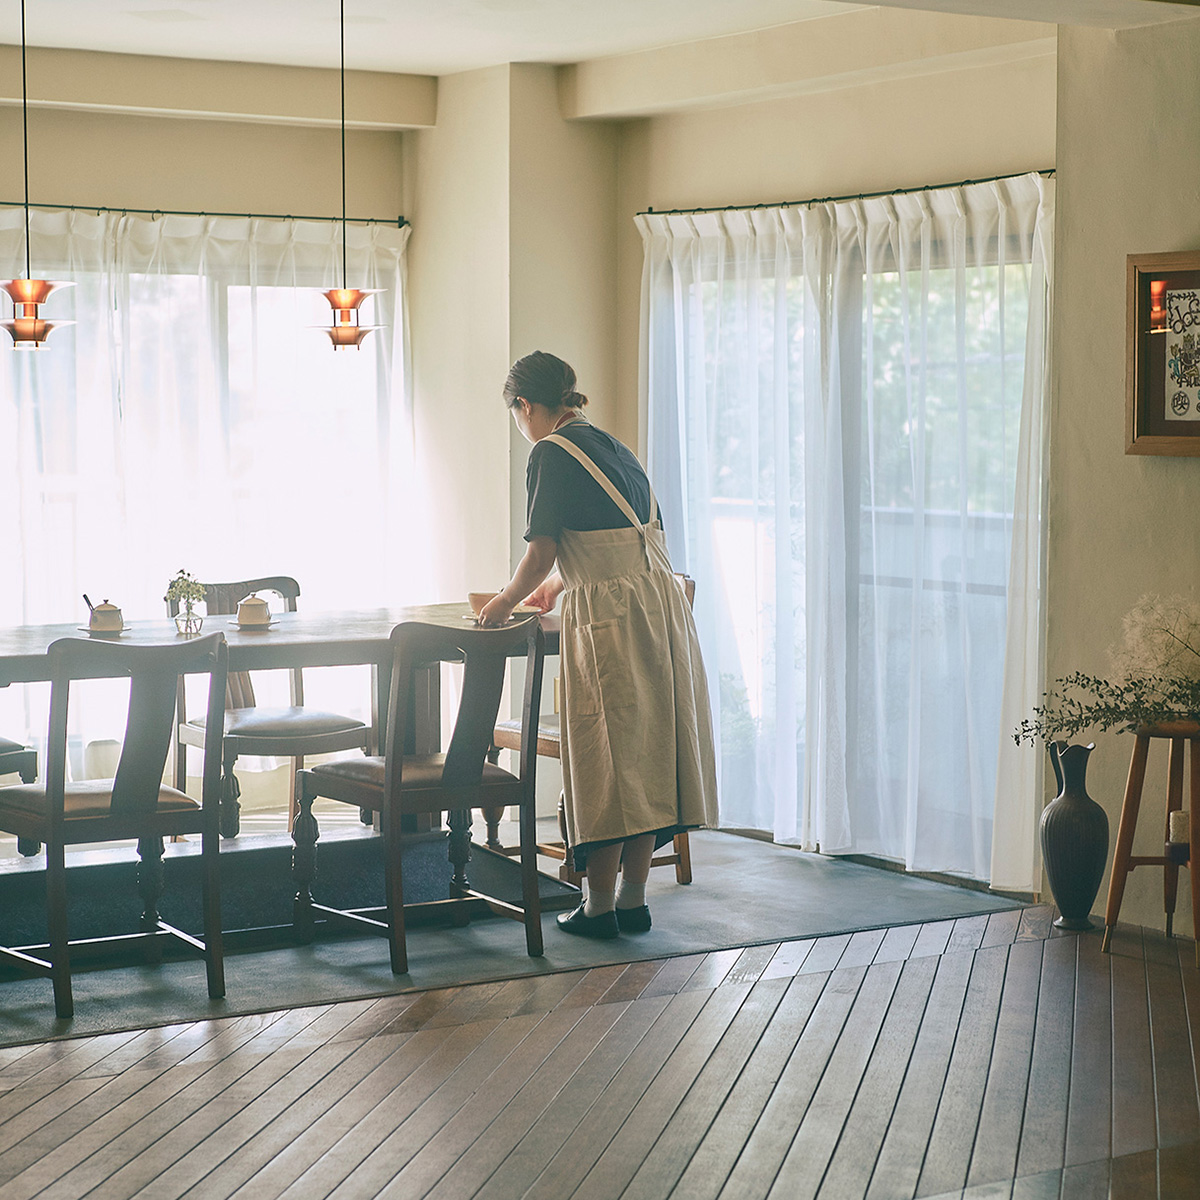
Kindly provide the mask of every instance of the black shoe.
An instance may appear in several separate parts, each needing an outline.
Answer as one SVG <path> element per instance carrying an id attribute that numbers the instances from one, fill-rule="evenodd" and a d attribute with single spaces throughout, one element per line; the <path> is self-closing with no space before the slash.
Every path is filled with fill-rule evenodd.
<path id="1" fill-rule="evenodd" d="M 588 917 L 584 911 L 584 905 L 580 904 L 575 910 L 568 914 L 561 914 L 556 918 L 558 926 L 562 931 L 576 935 L 596 939 L 612 939 L 617 937 L 619 932 L 616 914 L 611 910 L 594 917 Z"/>
<path id="2" fill-rule="evenodd" d="M 626 933 L 641 933 L 648 932 L 651 928 L 651 915 L 647 904 L 636 907 L 624 909 L 619 907 L 615 909 L 617 925 L 620 931 Z"/>

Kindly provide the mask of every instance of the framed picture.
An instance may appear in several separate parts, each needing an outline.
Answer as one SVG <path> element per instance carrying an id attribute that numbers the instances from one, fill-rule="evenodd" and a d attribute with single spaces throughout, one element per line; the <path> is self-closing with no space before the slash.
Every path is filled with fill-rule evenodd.
<path id="1" fill-rule="evenodd" d="M 1200 456 L 1200 251 L 1127 256 L 1126 454 Z"/>

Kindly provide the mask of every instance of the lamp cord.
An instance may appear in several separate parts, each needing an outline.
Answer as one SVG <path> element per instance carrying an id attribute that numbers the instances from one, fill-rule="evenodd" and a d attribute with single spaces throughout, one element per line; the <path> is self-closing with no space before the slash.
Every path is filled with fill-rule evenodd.
<path id="1" fill-rule="evenodd" d="M 21 41 L 22 63 L 22 106 L 23 128 L 24 178 L 24 208 L 25 224 L 26 278 L 31 278 L 29 195 L 29 165 L 28 142 L 27 97 L 26 43 L 26 9 L 25 0 L 21 0 Z"/>

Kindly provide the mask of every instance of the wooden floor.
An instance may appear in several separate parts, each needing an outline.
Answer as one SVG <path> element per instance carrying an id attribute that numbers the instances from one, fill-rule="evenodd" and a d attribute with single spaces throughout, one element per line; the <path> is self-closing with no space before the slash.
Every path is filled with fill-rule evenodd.
<path id="1" fill-rule="evenodd" d="M 1049 908 L 1028 909 L 948 922 L 899 928 L 0 1050 L 0 1193 L 1 1197 L 295 1197 L 594 1198 L 892 1198 L 956 1196 L 1026 1200 L 1200 1196 L 1200 1125 L 1195 1048 L 1200 1029 L 1200 980 L 1190 943 L 1135 929 L 1118 931 L 1111 957 L 1099 954 L 1099 936 L 1051 935 Z"/>

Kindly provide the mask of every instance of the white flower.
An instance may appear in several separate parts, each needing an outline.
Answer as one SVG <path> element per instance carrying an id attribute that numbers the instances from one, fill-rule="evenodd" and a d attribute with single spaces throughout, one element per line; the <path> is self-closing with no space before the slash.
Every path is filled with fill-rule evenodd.
<path id="1" fill-rule="evenodd" d="M 1109 650 L 1116 673 L 1125 676 L 1200 680 L 1200 601 L 1179 595 L 1164 597 L 1149 593 L 1124 617 L 1122 642 Z"/>

